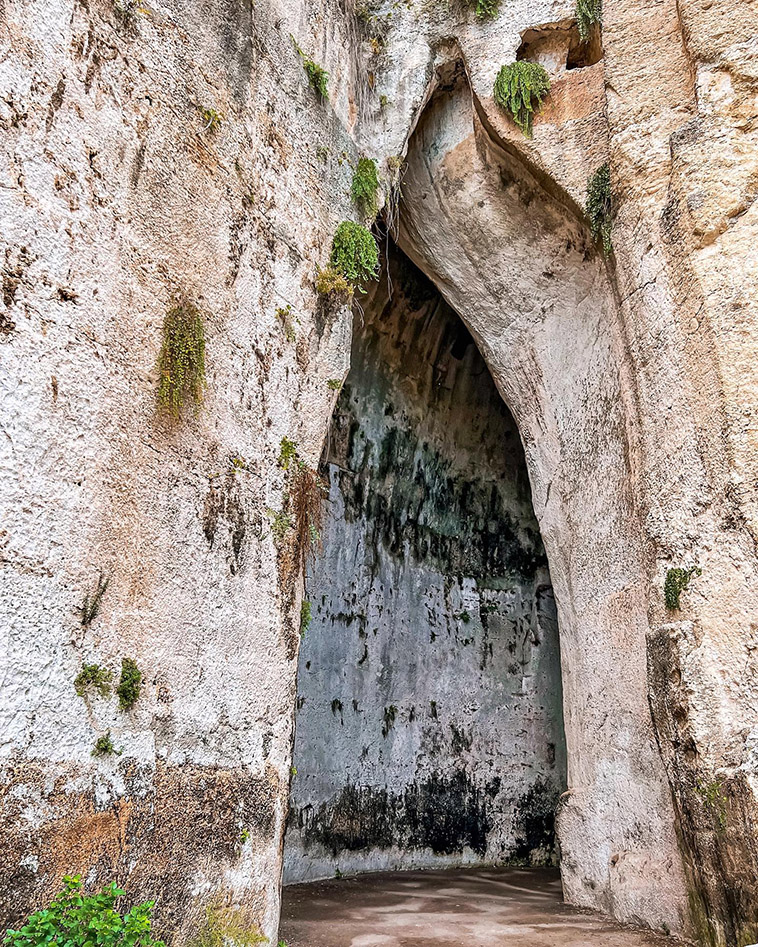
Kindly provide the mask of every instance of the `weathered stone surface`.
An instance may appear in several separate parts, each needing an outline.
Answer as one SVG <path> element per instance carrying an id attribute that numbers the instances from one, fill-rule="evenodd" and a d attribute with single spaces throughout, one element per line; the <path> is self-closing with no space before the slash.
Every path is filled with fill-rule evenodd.
<path id="1" fill-rule="evenodd" d="M 159 899 L 159 919 L 186 938 L 203 903 L 218 896 L 249 908 L 267 937 L 275 935 L 294 708 L 300 575 L 270 535 L 271 511 L 281 509 L 284 475 L 276 463 L 282 436 L 294 438 L 310 464 L 319 457 L 335 397 L 325 380 L 345 377 L 349 362 L 350 316 L 345 310 L 319 320 L 313 278 L 338 220 L 350 215 L 350 162 L 363 150 L 385 162 L 411 148 L 400 242 L 467 323 L 519 427 L 558 606 L 570 791 L 558 822 L 569 898 L 656 926 L 696 926 L 707 942 L 735 945 L 755 936 L 756 701 L 755 637 L 758 494 L 755 345 L 758 278 L 756 0 L 619 0 L 606 4 L 602 61 L 569 70 L 553 39 L 523 55 L 546 58 L 555 85 L 531 141 L 523 140 L 490 99 L 494 76 L 532 34 L 572 20 L 571 2 L 504 0 L 497 18 L 482 22 L 457 4 L 380 6 L 382 46 L 348 5 L 157 0 L 127 19 L 112 0 L 5 0 L 0 6 L 0 124 L 3 128 L 0 371 L 1 738 L 6 877 L 15 879 L 0 924 L 43 902 L 72 868 L 107 874 Z M 208 385 L 204 407 L 176 426 L 155 412 L 156 361 L 166 309 L 181 292 L 207 310 Z M 185 804 L 217 778 L 259 828 L 238 855 L 224 836 L 209 846 L 212 858 L 170 849 L 186 870 L 167 875 L 149 832 L 135 829 L 123 858 L 116 811 L 162 812 L 166 836 L 205 838 L 200 810 Z M 145 676 L 143 695 L 127 715 L 111 701 L 77 697 L 72 682 L 84 660 L 117 669 L 123 656 L 135 657 Z M 613 260 L 603 265 L 579 215 L 586 178 L 607 156 L 617 203 Z M 677 613 L 666 613 L 661 590 L 668 567 L 701 566 Z M 289 36 L 330 71 L 329 101 L 318 102 Z M 101 571 L 111 578 L 100 615 L 85 629 L 75 612 Z M 115 762 L 92 759 L 93 740 L 108 729 L 124 752 Z M 292 306 L 298 339 L 288 342 L 275 309 Z M 47 846 L 48 828 L 58 821 L 78 846 Z M 221 127 L 211 128 L 201 110 L 218 112 Z M 219 834 L 234 820 L 220 808 Z"/>

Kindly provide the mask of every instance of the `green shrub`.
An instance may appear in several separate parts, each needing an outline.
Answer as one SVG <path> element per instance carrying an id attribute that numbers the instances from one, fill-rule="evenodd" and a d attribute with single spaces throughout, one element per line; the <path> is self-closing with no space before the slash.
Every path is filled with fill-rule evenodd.
<path id="1" fill-rule="evenodd" d="M 105 697 L 109 696 L 112 677 L 111 671 L 96 664 L 84 664 L 81 670 L 75 679 L 74 684 L 75 689 L 78 696 L 84 697 L 89 688 L 94 688 L 101 696 Z"/>
<path id="2" fill-rule="evenodd" d="M 158 391 L 158 402 L 174 415 L 178 416 L 186 400 L 190 399 L 197 404 L 201 403 L 205 384 L 205 344 L 203 316 L 199 309 L 191 303 L 185 301 L 177 303 L 168 313 L 163 324 L 163 340 L 159 358 L 160 379 Z"/>
<path id="3" fill-rule="evenodd" d="M 349 282 L 354 285 L 369 279 L 376 279 L 379 267 L 378 248 L 374 237 L 367 228 L 352 221 L 344 221 L 339 224 L 333 239 L 331 258 L 331 266 Z"/>
<path id="4" fill-rule="evenodd" d="M 613 252 L 611 232 L 613 207 L 609 166 L 606 162 L 598 168 L 588 180 L 585 212 L 590 224 L 590 228 L 594 239 L 601 241 L 605 255 L 608 256 Z"/>
<path id="5" fill-rule="evenodd" d="M 342 387 L 343 382 L 339 379 L 327 379 L 327 387 L 331 390 L 336 391 L 340 391 Z"/>
<path id="6" fill-rule="evenodd" d="M 115 754 L 115 747 L 111 738 L 110 730 L 108 730 L 105 735 L 101 735 L 96 741 L 92 753 L 93 756 L 105 756 Z"/>
<path id="7" fill-rule="evenodd" d="M 494 98 L 497 104 L 510 113 L 514 121 L 526 137 L 532 137 L 533 114 L 541 106 L 543 100 L 550 90 L 550 80 L 545 68 L 536 63 L 518 61 L 500 68 L 494 87 Z"/>
<path id="8" fill-rule="evenodd" d="M 80 876 L 63 878 L 64 890 L 54 898 L 49 906 L 32 914 L 19 930 L 8 930 L 3 939 L 4 947 L 95 947 L 166 947 L 162 942 L 151 937 L 151 914 L 155 902 L 150 901 L 135 906 L 122 916 L 115 908 L 116 901 L 126 893 L 113 883 L 96 895 L 85 895 L 82 890 Z"/>
<path id="9" fill-rule="evenodd" d="M 602 0 L 576 0 L 575 13 L 580 39 L 583 41 L 589 40 L 593 26 L 597 25 L 602 26 Z"/>
<path id="10" fill-rule="evenodd" d="M 333 266 L 317 269 L 316 288 L 319 295 L 326 297 L 336 305 L 345 305 L 349 303 L 353 294 L 353 288 L 346 278 Z"/>
<path id="11" fill-rule="evenodd" d="M 142 680 L 142 675 L 135 661 L 130 658 L 122 658 L 122 668 L 119 685 L 116 692 L 119 698 L 119 706 L 121 710 L 127 710 L 131 709 L 139 698 Z"/>
<path id="12" fill-rule="evenodd" d="M 97 616 L 100 610 L 102 599 L 107 589 L 110 580 L 106 578 L 100 573 L 96 586 L 92 593 L 86 593 L 83 603 L 79 608 L 82 626 L 87 627 Z"/>
<path id="13" fill-rule="evenodd" d="M 310 601 L 304 600 L 301 605 L 300 626 L 300 633 L 301 637 L 306 634 L 312 620 L 312 607 Z"/>
<path id="14" fill-rule="evenodd" d="M 377 196 L 379 184 L 376 160 L 365 158 L 360 158 L 353 176 L 351 188 L 351 196 L 358 206 L 364 217 L 372 219 L 376 217 L 378 206 Z"/>
<path id="15" fill-rule="evenodd" d="M 678 568 L 669 569 L 666 575 L 664 587 L 664 593 L 666 608 L 671 611 L 679 610 L 681 592 L 685 590 L 688 586 L 692 577 L 702 575 L 702 570 L 697 567 L 692 567 L 688 569 Z"/>

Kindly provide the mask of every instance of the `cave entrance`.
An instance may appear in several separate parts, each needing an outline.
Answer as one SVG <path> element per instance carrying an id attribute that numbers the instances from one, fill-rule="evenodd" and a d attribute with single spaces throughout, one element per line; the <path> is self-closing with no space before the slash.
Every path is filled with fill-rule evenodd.
<path id="1" fill-rule="evenodd" d="M 300 646 L 293 778 L 285 850 L 284 883 L 383 869 L 499 864 L 556 865 L 554 811 L 566 783 L 559 635 L 548 565 L 533 507 L 519 432 L 470 333 L 433 284 L 391 243 L 382 276 L 363 300 L 364 313 L 355 317 L 351 369 L 336 405 L 323 463 L 329 488 L 323 552 L 311 566 L 306 593 L 313 616 Z"/>

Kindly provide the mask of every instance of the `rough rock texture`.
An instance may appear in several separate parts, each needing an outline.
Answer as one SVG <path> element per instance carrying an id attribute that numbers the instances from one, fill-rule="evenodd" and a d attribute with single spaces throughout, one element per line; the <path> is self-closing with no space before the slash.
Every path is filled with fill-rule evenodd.
<path id="1" fill-rule="evenodd" d="M 207 901 L 223 897 L 274 937 L 290 764 L 301 578 L 289 534 L 276 548 L 269 523 L 285 501 L 277 458 L 282 437 L 294 438 L 311 464 L 319 456 L 335 397 L 325 381 L 347 373 L 350 313 L 319 318 L 313 278 L 338 220 L 349 215 L 350 163 L 362 149 L 384 162 L 411 149 L 399 242 L 468 325 L 520 430 L 556 597 L 561 637 L 569 793 L 558 822 L 568 898 L 654 925 L 693 926 L 706 943 L 740 945 L 758 938 L 756 823 L 758 716 L 756 654 L 758 483 L 755 346 L 758 290 L 758 4 L 753 0 L 615 0 L 606 4 L 602 60 L 572 54 L 571 2 L 504 0 L 497 18 L 483 23 L 457 4 L 380 6 L 374 20 L 337 3 L 159 0 L 4 0 L 0 4 L 3 244 L 0 325 L 1 786 L 0 925 L 47 899 L 66 871 L 81 871 L 92 884 L 115 877 L 137 894 L 157 897 L 159 924 L 185 941 Z M 156 361 L 166 309 L 180 292 L 207 309 L 208 385 L 204 408 L 173 425 L 155 409 Z M 532 141 L 525 140 L 490 98 L 495 73 L 521 49 L 523 56 L 544 60 L 555 81 Z M 134 710 L 119 713 L 114 700 L 77 697 L 72 682 L 85 659 L 117 670 L 123 656 L 135 657 L 146 679 Z M 617 205 L 613 261 L 603 263 L 579 212 L 587 176 L 608 157 Z M 701 566 L 677 613 L 665 611 L 662 592 L 667 568 Z M 329 99 L 322 104 L 309 86 L 289 34 L 330 72 Z M 84 629 L 75 611 L 102 571 L 111 578 L 99 616 Z M 94 739 L 110 728 L 121 756 L 93 759 Z M 292 304 L 297 338 L 289 342 L 275 309 Z"/>
<path id="2" fill-rule="evenodd" d="M 359 870 L 430 865 L 518 862 L 545 865 L 555 858 L 553 813 L 566 784 L 558 631 L 546 560 L 533 511 L 519 434 L 468 331 L 434 287 L 395 250 L 356 327 L 350 373 L 335 410 L 326 459 L 331 487 L 323 547 L 305 584 L 314 615 L 300 649 L 293 785 L 285 852 L 285 883 Z"/>

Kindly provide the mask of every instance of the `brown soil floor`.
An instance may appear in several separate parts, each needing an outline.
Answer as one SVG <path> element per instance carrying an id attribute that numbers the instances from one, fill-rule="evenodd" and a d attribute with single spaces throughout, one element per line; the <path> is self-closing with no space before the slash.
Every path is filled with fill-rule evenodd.
<path id="1" fill-rule="evenodd" d="M 574 909 L 563 903 L 559 877 L 556 871 L 507 869 L 448 870 L 378 873 L 349 878 L 289 886 L 284 889 L 280 937 L 290 947 L 501 947 L 670 947 L 680 943 L 673 938 L 619 925 L 602 916 Z"/>

